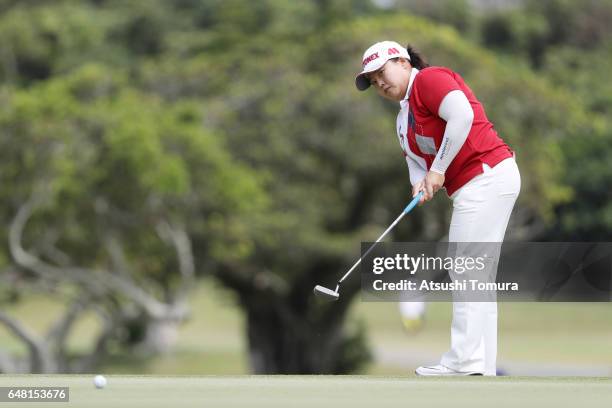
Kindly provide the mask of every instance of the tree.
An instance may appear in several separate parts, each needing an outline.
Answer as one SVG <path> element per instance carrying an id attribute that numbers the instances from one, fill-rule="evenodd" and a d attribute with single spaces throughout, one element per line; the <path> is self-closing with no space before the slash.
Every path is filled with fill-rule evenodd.
<path id="1" fill-rule="evenodd" d="M 130 88 L 124 75 L 105 66 L 89 65 L 71 74 L 10 95 L 9 107 L 0 117 L 2 125 L 2 211 L 8 224 L 9 252 L 14 264 L 12 280 L 36 283 L 69 300 L 65 313 L 46 336 L 39 338 L 15 319 L 2 312 L 0 319 L 14 334 L 30 346 L 30 366 L 17 363 L 2 367 L 3 371 L 28 370 L 34 372 L 78 372 L 90 369 L 108 350 L 110 343 L 146 353 L 166 352 L 172 349 L 176 336 L 176 328 L 188 315 L 187 297 L 196 277 L 192 235 L 204 236 L 209 247 L 222 246 L 237 252 L 244 246 L 240 233 L 241 217 L 262 207 L 265 197 L 259 189 L 256 176 L 231 159 L 217 136 L 200 127 L 201 108 L 197 103 L 185 101 L 171 105 Z M 73 361 L 65 344 L 73 324 L 86 309 L 94 309 L 101 318 L 102 326 L 96 345 L 83 358 Z M 213 231 L 220 228 L 228 230 L 212 242 Z M 245 195 L 249 197 L 248 205 L 242 202 Z"/>

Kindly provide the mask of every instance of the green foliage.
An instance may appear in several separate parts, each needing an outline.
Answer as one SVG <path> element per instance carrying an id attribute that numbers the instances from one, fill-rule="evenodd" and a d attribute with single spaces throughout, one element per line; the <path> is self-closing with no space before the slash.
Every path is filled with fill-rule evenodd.
<path id="1" fill-rule="evenodd" d="M 485 14 L 482 18 L 480 31 L 483 43 L 488 46 L 528 58 L 534 67 L 540 67 L 547 55 L 555 52 L 552 48 L 564 44 L 581 50 L 588 49 L 592 50 L 605 45 L 612 36 L 609 22 L 612 17 L 612 0 L 590 0 L 577 2 L 570 0 L 527 0 L 519 7 L 497 12 Z"/>
<path id="2" fill-rule="evenodd" d="M 519 10 L 511 12 L 500 12 L 486 16 L 482 24 L 482 36 L 484 45 L 499 50 L 503 50 L 518 54 L 523 54 L 531 59 L 534 65 L 540 64 L 542 56 L 543 50 L 546 46 L 550 28 L 549 23 L 542 15 L 536 14 L 527 14 Z"/>
<path id="3" fill-rule="evenodd" d="M 472 30 L 475 10 L 470 6 L 468 1 L 464 0 L 439 0 L 435 1 L 421 0 L 395 0 L 392 12 L 397 13 L 403 11 L 413 15 L 417 15 L 438 23 L 449 25 L 461 32 L 468 32 Z"/>
<path id="4" fill-rule="evenodd" d="M 54 74 L 73 67 L 76 63 L 93 57 L 103 51 L 99 46 L 104 43 L 105 30 L 113 20 L 113 16 L 99 12 L 88 6 L 77 2 L 63 1 L 47 5 L 43 3 L 37 7 L 29 7 L 21 2 L 7 12 L 0 15 L 0 35 L 3 39 L 2 52 L 3 64 L 0 64 L 0 81 L 18 83 L 49 78 Z"/>
<path id="5" fill-rule="evenodd" d="M 96 265 L 106 234 L 120 233 L 133 251 L 132 257 L 150 257 L 151 261 L 143 262 L 142 275 L 147 276 L 147 264 L 160 274 L 159 265 L 170 265 L 167 252 L 160 249 L 161 243 L 150 241 L 156 222 L 163 218 L 183 224 L 194 234 L 208 235 L 208 217 L 216 213 L 216 222 L 233 223 L 242 215 L 260 210 L 266 201 L 255 174 L 234 160 L 226 150 L 218 136 L 201 128 L 201 105 L 193 100 L 168 105 L 154 95 L 147 95 L 129 86 L 124 75 L 104 66 L 88 65 L 69 76 L 52 80 L 24 91 L 16 91 L 9 99 L 9 108 L 1 113 L 0 122 L 6 136 L 2 138 L 2 172 L 4 214 L 11 214 L 34 193 L 42 190 L 47 194 L 45 216 L 41 215 L 40 224 L 31 226 L 34 233 L 47 229 L 57 229 L 62 239 L 62 244 L 87 265 Z M 231 248 L 232 235 L 228 233 L 227 240 L 219 239 Z"/>
<path id="6" fill-rule="evenodd" d="M 569 116 L 563 111 L 556 111 L 561 118 L 548 125 L 553 126 L 571 118 L 568 124 L 572 130 L 569 137 L 563 138 L 557 146 L 558 155 L 564 157 L 566 162 L 563 178 L 572 188 L 574 199 L 555 208 L 555 222 L 543 236 L 552 239 L 605 240 L 609 238 L 610 220 L 609 195 L 605 187 L 610 181 L 608 161 L 612 139 L 610 112 L 612 90 L 609 85 L 608 74 L 612 65 L 611 41 L 612 33 L 609 22 L 612 15 L 612 2 L 608 0 L 592 0 L 580 2 L 562 0 L 528 1 L 518 9 L 485 16 L 483 23 L 483 42 L 500 51 L 527 57 L 540 76 L 548 81 L 551 86 L 565 90 L 566 104 L 572 108 Z"/>
<path id="7" fill-rule="evenodd" d="M 551 83 L 562 85 L 571 93 L 571 97 L 589 111 L 610 117 L 612 110 L 612 85 L 608 79 L 610 68 L 612 64 L 612 42 L 603 47 L 587 51 L 568 46 L 563 46 L 553 49 L 547 57 L 542 70 Z"/>

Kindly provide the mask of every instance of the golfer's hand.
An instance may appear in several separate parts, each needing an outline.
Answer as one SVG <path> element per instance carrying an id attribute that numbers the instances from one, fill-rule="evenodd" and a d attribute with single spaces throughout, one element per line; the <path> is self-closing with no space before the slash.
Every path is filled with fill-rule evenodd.
<path id="1" fill-rule="evenodd" d="M 419 192 L 424 191 L 425 189 L 424 185 L 425 179 L 424 179 L 419 182 L 414 184 L 412 190 L 412 196 L 413 198 L 419 194 Z M 425 201 L 424 198 L 424 194 L 419 201 L 418 205 L 422 205 Z"/>
<path id="2" fill-rule="evenodd" d="M 428 201 L 432 199 L 435 194 L 443 185 L 445 180 L 445 176 L 436 172 L 428 171 L 424 180 L 423 181 L 423 189 L 424 193 L 423 200 Z"/>

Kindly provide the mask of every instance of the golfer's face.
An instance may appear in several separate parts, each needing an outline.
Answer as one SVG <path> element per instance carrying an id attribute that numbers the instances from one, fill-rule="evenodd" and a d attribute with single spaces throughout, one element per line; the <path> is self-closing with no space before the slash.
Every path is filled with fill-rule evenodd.
<path id="1" fill-rule="evenodd" d="M 399 60 L 389 60 L 378 70 L 368 74 L 368 78 L 371 84 L 376 90 L 379 95 L 387 99 L 395 101 L 401 101 L 404 97 L 406 93 L 409 80 L 410 71 L 408 64 Z"/>

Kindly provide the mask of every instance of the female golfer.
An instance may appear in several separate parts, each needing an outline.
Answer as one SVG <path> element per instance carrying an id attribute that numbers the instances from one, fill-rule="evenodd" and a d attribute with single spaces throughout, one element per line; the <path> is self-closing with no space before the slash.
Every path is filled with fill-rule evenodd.
<path id="1" fill-rule="evenodd" d="M 397 119 L 397 134 L 408 165 L 413 197 L 423 190 L 422 203 L 431 199 L 440 188 L 445 188 L 453 203 L 453 209 L 448 242 L 502 242 L 511 212 L 520 190 L 520 175 L 511 150 L 498 135 L 480 103 L 460 75 L 447 68 L 428 66 L 415 51 L 392 41 L 383 41 L 373 45 L 365 51 L 362 62 L 362 70 L 356 77 L 356 87 L 362 91 L 372 86 L 380 96 L 400 103 L 400 109 Z M 497 302 L 466 302 L 454 301 L 450 350 L 443 355 L 439 365 L 418 367 L 415 374 L 427 376 L 460 375 L 496 375 L 497 333 Z"/>

